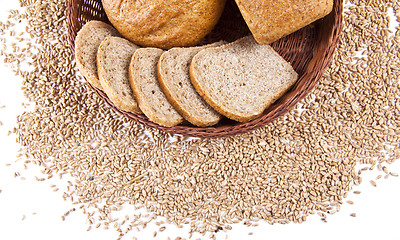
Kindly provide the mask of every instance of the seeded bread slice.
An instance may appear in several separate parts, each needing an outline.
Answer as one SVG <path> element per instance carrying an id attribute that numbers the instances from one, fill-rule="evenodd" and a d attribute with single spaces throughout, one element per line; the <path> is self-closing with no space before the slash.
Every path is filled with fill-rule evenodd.
<path id="1" fill-rule="evenodd" d="M 215 47 L 221 45 L 222 42 L 201 47 L 179 48 L 174 48 L 162 54 L 158 63 L 158 78 L 160 85 L 168 100 L 181 115 L 189 122 L 197 126 L 203 127 L 215 125 L 223 117 L 217 112 L 211 108 L 197 92 L 193 86 L 190 79 L 189 69 L 192 58 L 200 51 L 208 47 Z"/>
<path id="2" fill-rule="evenodd" d="M 262 114 L 265 109 L 269 106 L 288 90 L 297 79 L 297 74 L 289 63 L 288 63 L 268 45 L 261 45 L 256 42 L 253 37 L 249 36 L 219 47 L 206 49 L 199 52 L 193 59 L 190 68 L 190 72 L 192 83 L 201 96 L 216 110 L 225 116 L 231 119 L 242 122 L 246 122 L 256 118 Z"/>
<path id="3" fill-rule="evenodd" d="M 100 21 L 89 21 L 84 25 L 78 33 L 75 42 L 75 55 L 76 63 L 80 72 L 86 79 L 90 83 L 97 88 L 102 89 L 101 85 L 99 81 L 98 76 L 96 62 L 96 57 L 98 48 L 101 43 L 106 37 L 111 36 L 119 36 L 118 31 L 111 26 L 107 24 Z"/>
<path id="4" fill-rule="evenodd" d="M 132 112 L 141 113 L 130 86 L 129 81 L 129 65 L 133 54 L 139 47 L 125 39 L 118 37 L 107 37 L 99 46 L 97 54 L 97 63 L 99 80 L 103 90 L 116 107 L 127 112 Z"/>
<path id="5" fill-rule="evenodd" d="M 129 68 L 129 79 L 131 87 L 135 95 L 141 110 L 150 120 L 162 126 L 171 127 L 180 124 L 183 120 L 182 116 L 180 115 L 168 101 L 165 95 L 160 88 L 157 77 L 157 64 L 160 57 L 164 51 L 156 48 L 143 48 L 137 50 L 133 56 Z"/>

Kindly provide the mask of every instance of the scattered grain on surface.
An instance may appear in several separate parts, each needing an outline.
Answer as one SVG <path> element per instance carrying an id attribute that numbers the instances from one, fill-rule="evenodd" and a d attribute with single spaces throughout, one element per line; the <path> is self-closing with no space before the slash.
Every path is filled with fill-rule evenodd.
<path id="1" fill-rule="evenodd" d="M 377 187 L 377 185 L 375 181 L 371 180 L 370 182 L 372 186 Z"/>
<path id="2" fill-rule="evenodd" d="M 397 17 L 400 13 L 399 1 L 382 1 L 352 0 L 344 14 L 344 27 L 341 39 L 330 67 L 310 94 L 285 116 L 254 132 L 224 139 L 191 139 L 161 132 L 123 118 L 106 105 L 87 85 L 77 72 L 72 53 L 66 44 L 66 0 L 23 1 L 19 3 L 26 7 L 24 12 L 10 11 L 8 20 L 0 25 L 0 53 L 13 72 L 22 78 L 24 95 L 33 103 L 33 109 L 18 116 L 16 128 L 11 132 L 22 146 L 21 153 L 33 164 L 41 167 L 44 176 L 36 177 L 36 181 L 46 181 L 56 176 L 69 175 L 72 179 L 66 192 L 59 192 L 65 200 L 73 203 L 77 209 L 87 215 L 89 223 L 98 224 L 125 234 L 121 227 L 124 218 L 117 219 L 110 217 L 129 204 L 138 209 L 146 209 L 150 214 L 130 214 L 128 223 L 131 230 L 141 230 L 159 216 L 165 217 L 165 223 L 179 226 L 190 225 L 190 231 L 215 238 L 214 232 L 222 225 L 224 231 L 231 229 L 231 225 L 245 221 L 251 226 L 253 222 L 264 220 L 271 224 L 277 223 L 304 222 L 310 214 L 320 213 L 324 222 L 327 214 L 337 212 L 349 191 L 362 182 L 361 173 L 377 168 L 391 176 L 399 176 L 389 170 L 391 163 L 400 158 L 400 90 L 399 86 L 400 70 L 400 29 L 388 36 L 388 16 L 382 9 L 393 8 Z M 23 32 L 14 28 L 21 20 L 27 24 Z M 357 164 L 363 164 L 363 170 L 356 171 Z M 31 70 L 24 68 L 27 63 Z"/>

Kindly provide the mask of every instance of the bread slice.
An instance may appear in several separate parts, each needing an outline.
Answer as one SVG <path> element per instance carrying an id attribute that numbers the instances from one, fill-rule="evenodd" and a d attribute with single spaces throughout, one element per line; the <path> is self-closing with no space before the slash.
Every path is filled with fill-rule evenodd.
<path id="1" fill-rule="evenodd" d="M 118 31 L 111 26 L 103 22 L 99 21 L 90 21 L 85 24 L 77 34 L 75 41 L 75 55 L 76 63 L 80 72 L 86 79 L 90 83 L 97 88 L 102 89 L 101 85 L 99 81 L 98 76 L 96 62 L 96 57 L 98 48 L 101 43 L 106 37 L 111 36 L 119 36 Z"/>
<path id="2" fill-rule="evenodd" d="M 214 47 L 224 44 L 221 42 L 213 44 L 200 47 L 180 48 L 174 48 L 162 54 L 158 63 L 158 78 L 160 85 L 168 100 L 174 107 L 186 120 L 195 125 L 202 127 L 211 126 L 219 122 L 222 116 L 208 105 L 204 100 L 197 92 L 193 86 L 190 79 L 189 69 L 192 58 L 200 51 L 208 47 Z"/>
<path id="3" fill-rule="evenodd" d="M 297 74 L 289 63 L 288 63 L 268 45 L 261 45 L 256 42 L 253 37 L 249 36 L 219 47 L 206 49 L 199 52 L 193 59 L 190 68 L 190 72 L 192 83 L 201 96 L 216 110 L 225 116 L 231 119 L 242 122 L 246 122 L 256 118 L 262 114 L 265 109 L 269 106 L 288 90 L 297 79 Z"/>
<path id="4" fill-rule="evenodd" d="M 129 67 L 130 61 L 134 53 L 139 47 L 127 40 L 119 37 L 107 37 L 99 46 L 97 54 L 97 63 L 99 80 L 103 90 L 116 107 L 124 111 L 131 112 L 141 113 L 130 86 L 129 81 Z"/>
<path id="5" fill-rule="evenodd" d="M 150 120 L 162 126 L 171 127 L 180 124 L 183 120 L 182 116 L 180 115 L 168 101 L 165 95 L 160 88 L 157 77 L 157 64 L 160 57 L 164 51 L 157 48 L 141 48 L 136 51 L 133 56 L 129 68 L 129 80 L 133 91 L 135 95 L 141 110 Z"/>
<path id="6" fill-rule="evenodd" d="M 333 8 L 333 0 L 306 0 L 298 1 L 276 0 L 271 0 L 267 1 L 263 0 L 254 0 L 250 1 L 246 0 L 235 0 L 240 10 L 243 17 L 256 40 L 261 44 L 269 44 L 283 37 L 300 29 L 325 16 L 331 12 Z"/>

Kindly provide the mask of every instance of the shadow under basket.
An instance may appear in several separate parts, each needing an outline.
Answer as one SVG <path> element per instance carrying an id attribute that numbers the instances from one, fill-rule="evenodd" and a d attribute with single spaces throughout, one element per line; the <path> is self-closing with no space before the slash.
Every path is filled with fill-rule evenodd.
<path id="1" fill-rule="evenodd" d="M 295 84 L 280 98 L 275 103 L 265 110 L 259 118 L 246 123 L 239 123 L 225 118 L 216 125 L 212 127 L 201 128 L 189 124 L 172 127 L 164 127 L 150 121 L 145 115 L 125 112 L 117 109 L 104 92 L 90 85 L 93 90 L 97 92 L 102 99 L 118 112 L 128 118 L 148 126 L 165 132 L 194 137 L 207 138 L 216 138 L 229 136 L 249 132 L 259 128 L 282 116 L 291 109 L 310 92 L 322 76 L 324 72 L 331 60 L 339 39 L 342 28 L 342 22 L 343 0 L 334 0 L 333 11 L 327 16 L 302 29 L 275 42 L 271 45 L 286 61 L 290 62 L 294 69 L 300 75 Z M 230 42 L 250 34 L 250 32 L 237 7 L 234 0 L 228 0 L 224 11 L 218 23 L 212 32 L 205 37 L 199 45 L 201 45 L 223 40 Z M 101 0 L 69 0 L 67 12 L 68 24 L 68 34 L 70 47 L 74 53 L 74 41 L 77 33 L 86 22 L 92 20 L 98 20 L 109 23 L 106 15 L 102 7 Z"/>

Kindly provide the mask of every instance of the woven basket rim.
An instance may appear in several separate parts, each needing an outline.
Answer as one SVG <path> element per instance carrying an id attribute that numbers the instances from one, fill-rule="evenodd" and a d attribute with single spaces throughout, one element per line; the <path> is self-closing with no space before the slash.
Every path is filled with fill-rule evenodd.
<path id="1" fill-rule="evenodd" d="M 309 71 L 309 75 L 300 75 L 294 86 L 265 111 L 263 115 L 258 118 L 246 123 L 238 123 L 226 125 L 220 124 L 216 126 L 208 127 L 200 127 L 181 125 L 173 127 L 164 127 L 150 121 L 144 115 L 125 112 L 120 110 L 112 103 L 104 92 L 94 87 L 88 81 L 87 83 L 103 100 L 117 112 L 130 119 L 145 125 L 168 133 L 184 135 L 184 136 L 206 138 L 215 138 L 226 137 L 244 133 L 250 132 L 262 127 L 284 115 L 308 94 L 314 87 L 320 79 L 331 61 L 334 52 L 339 41 L 342 25 L 343 0 L 334 0 L 334 5 L 333 10 L 329 15 L 315 23 L 319 28 L 318 35 L 316 41 L 319 41 L 317 47 L 313 48 L 312 56 L 305 69 Z M 89 4 L 97 10 L 102 8 L 100 0 L 69 0 L 67 10 L 67 21 L 69 45 L 74 55 L 74 41 L 77 33 L 81 26 L 79 21 L 83 19 L 82 14 L 91 14 L 88 19 L 84 19 L 85 21 L 97 19 L 99 21 L 98 16 L 93 16 L 93 11 L 83 11 L 78 7 L 84 4 Z M 101 14 L 102 21 L 110 23 L 103 12 Z M 327 23 L 331 26 L 326 27 Z"/>

